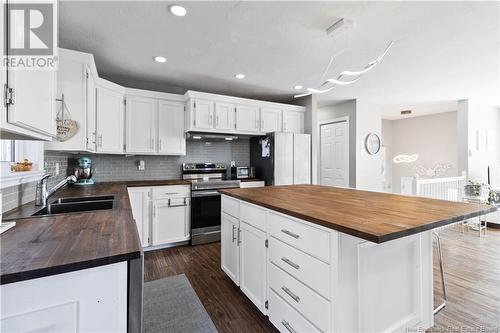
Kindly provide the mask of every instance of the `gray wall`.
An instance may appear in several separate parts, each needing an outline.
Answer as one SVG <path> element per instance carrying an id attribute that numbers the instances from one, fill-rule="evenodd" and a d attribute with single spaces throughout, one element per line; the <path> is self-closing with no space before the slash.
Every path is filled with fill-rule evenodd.
<path id="1" fill-rule="evenodd" d="M 240 139 L 233 141 L 213 141 L 208 144 L 204 141 L 188 141 L 186 147 L 186 156 L 128 156 L 118 155 L 74 154 L 51 151 L 45 151 L 45 170 L 53 176 L 49 178 L 49 188 L 66 176 L 71 170 L 80 156 L 88 156 L 92 158 L 95 174 L 93 179 L 97 182 L 136 180 L 177 179 L 181 178 L 181 166 L 183 162 L 224 162 L 229 166 L 230 161 L 235 161 L 238 166 L 244 166 L 249 165 L 250 154 L 249 139 Z M 2 211 L 4 212 L 23 204 L 34 200 L 35 182 L 3 189 Z M 138 160 L 144 160 L 146 168 L 143 172 L 136 169 Z M 56 163 L 59 163 L 60 173 L 55 176 Z"/>

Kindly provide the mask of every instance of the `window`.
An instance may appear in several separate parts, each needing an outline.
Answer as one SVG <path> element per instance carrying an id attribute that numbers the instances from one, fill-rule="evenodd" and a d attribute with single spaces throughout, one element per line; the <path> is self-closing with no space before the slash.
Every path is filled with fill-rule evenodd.
<path id="1" fill-rule="evenodd" d="M 0 140 L 0 163 L 1 167 L 0 182 L 1 180 L 0 188 L 3 188 L 37 180 L 44 169 L 44 143 L 40 141 L 2 140 Z M 11 165 L 17 162 L 21 162 L 25 159 L 29 160 L 32 164 L 32 171 L 18 172 L 11 171 Z"/>

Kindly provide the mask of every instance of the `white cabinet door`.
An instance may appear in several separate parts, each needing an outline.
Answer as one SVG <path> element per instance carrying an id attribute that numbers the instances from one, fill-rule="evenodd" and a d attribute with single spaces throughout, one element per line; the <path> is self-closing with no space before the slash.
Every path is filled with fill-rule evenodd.
<path id="1" fill-rule="evenodd" d="M 108 88 L 98 87 L 97 90 L 97 120 L 98 144 L 97 151 L 101 153 L 123 153 L 123 135 L 124 101 L 124 95 L 120 92 L 114 91 Z"/>
<path id="2" fill-rule="evenodd" d="M 188 221 L 189 221 L 189 212 L 188 199 L 182 198 L 170 198 L 172 199 L 157 200 L 153 202 L 153 216 L 152 245 L 158 245 L 180 241 L 188 240 L 190 233 Z"/>
<path id="3" fill-rule="evenodd" d="M 302 112 L 288 111 L 283 111 L 282 131 L 285 132 L 299 133 L 303 133 L 304 131 L 304 115 Z"/>
<path id="4" fill-rule="evenodd" d="M 246 132 L 260 132 L 260 112 L 259 107 L 253 106 L 238 105 L 236 108 L 236 127 L 237 131 Z"/>
<path id="5" fill-rule="evenodd" d="M 311 156 L 310 152 L 311 148 L 311 143 L 310 138 L 312 137 L 308 134 L 294 134 L 293 141 L 294 139 L 293 150 L 293 167 L 294 177 L 293 184 L 311 184 Z"/>
<path id="6" fill-rule="evenodd" d="M 78 128 L 75 135 L 64 141 L 60 141 L 56 139 L 46 144 L 46 149 L 51 150 L 78 151 L 85 151 L 87 146 L 86 142 L 87 138 L 86 125 L 87 121 L 86 110 L 87 106 L 86 93 L 86 66 L 82 62 L 66 57 L 64 53 L 61 53 L 57 73 L 57 92 L 56 97 L 61 100 L 64 97 L 65 110 L 63 114 L 63 105 L 62 101 L 56 102 L 56 113 L 60 119 L 64 114 L 64 118 L 70 118 L 77 122 Z"/>
<path id="7" fill-rule="evenodd" d="M 260 131 L 264 133 L 276 132 L 280 132 L 282 128 L 282 111 L 278 109 L 266 108 L 261 108 L 260 115 L 261 126 Z"/>
<path id="8" fill-rule="evenodd" d="M 34 132 L 50 136 L 55 136 L 56 132 L 56 123 L 55 119 L 56 115 L 55 109 L 56 89 L 56 72 L 51 70 L 8 70 L 7 79 L 7 85 L 15 90 L 15 95 L 14 104 L 9 104 L 7 110 L 9 123 Z"/>
<path id="9" fill-rule="evenodd" d="M 215 128 L 219 130 L 223 130 L 232 131 L 235 129 L 235 106 L 229 103 L 215 102 Z"/>
<path id="10" fill-rule="evenodd" d="M 132 211 L 132 214 L 137 226 L 138 231 L 142 246 L 146 247 L 150 245 L 150 235 L 149 231 L 150 223 L 150 196 L 151 188 L 128 188 L 128 192 Z"/>
<path id="11" fill-rule="evenodd" d="M 126 152 L 131 153 L 154 153 L 156 150 L 155 146 L 156 130 L 157 99 L 131 96 L 126 96 L 126 111 L 125 115 L 126 119 Z"/>
<path id="12" fill-rule="evenodd" d="M 240 288 L 261 312 L 265 314 L 266 286 L 266 246 L 265 248 L 266 233 L 241 221 L 240 226 L 241 231 L 240 258 Z"/>
<path id="13" fill-rule="evenodd" d="M 194 122 L 194 127 L 197 129 L 213 129 L 214 125 L 214 104 L 212 101 L 204 100 L 196 99 L 198 100 L 194 100 L 193 106 Z"/>
<path id="14" fill-rule="evenodd" d="M 172 102 L 164 101 L 160 100 L 158 106 L 158 151 L 160 154 L 173 155 L 186 155 L 186 141 L 184 127 L 184 103 Z"/>
<path id="15" fill-rule="evenodd" d="M 239 221 L 235 218 L 222 212 L 221 223 L 221 268 L 232 280 L 237 285 L 239 285 L 239 256 L 238 235 Z"/>
<path id="16" fill-rule="evenodd" d="M 86 90 L 87 124 L 87 134 L 86 145 L 88 151 L 95 152 L 97 148 L 97 139 L 96 116 L 96 88 L 95 79 L 92 74 L 89 68 L 86 66 Z"/>

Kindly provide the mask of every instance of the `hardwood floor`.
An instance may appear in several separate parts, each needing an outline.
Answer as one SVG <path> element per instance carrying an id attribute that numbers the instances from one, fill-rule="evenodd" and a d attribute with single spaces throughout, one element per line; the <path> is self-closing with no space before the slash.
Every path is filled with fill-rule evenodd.
<path id="1" fill-rule="evenodd" d="M 474 231 L 462 233 L 457 225 L 440 231 L 444 260 L 448 302 L 448 306 L 435 316 L 435 326 L 428 332 L 483 332 L 500 332 L 500 230 L 488 229 L 488 235 L 480 239 Z M 145 282 L 184 273 L 188 278 L 214 323 L 220 332 L 276 332 L 275 328 L 268 321 L 241 292 L 220 268 L 220 242 L 195 247 L 187 246 L 149 252 L 145 253 Z M 434 271 L 435 305 L 441 304 L 442 296 L 438 262 L 435 254 Z"/>

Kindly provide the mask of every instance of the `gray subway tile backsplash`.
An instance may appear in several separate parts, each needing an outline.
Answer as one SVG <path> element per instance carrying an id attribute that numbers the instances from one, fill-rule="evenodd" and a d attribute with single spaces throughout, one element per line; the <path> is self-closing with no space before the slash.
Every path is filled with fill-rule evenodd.
<path id="1" fill-rule="evenodd" d="M 244 138 L 233 141 L 213 141 L 208 144 L 204 141 L 188 141 L 186 147 L 186 156 L 142 156 L 138 155 L 128 156 L 120 155 L 80 154 L 52 151 L 45 151 L 45 170 L 52 175 L 49 179 L 49 188 L 72 172 L 73 167 L 77 165 L 78 158 L 82 156 L 88 156 L 93 160 L 94 174 L 93 179 L 97 182 L 137 180 L 176 179 L 181 178 L 181 167 L 183 162 L 223 162 L 229 166 L 230 161 L 235 161 L 238 166 L 249 166 L 250 152 L 249 139 Z M 34 200 L 35 190 L 35 182 L 3 189 L 2 211 L 7 211 L 27 202 Z M 145 171 L 140 171 L 136 168 L 139 160 L 145 160 Z M 56 163 L 59 163 L 59 175 L 55 175 Z"/>

